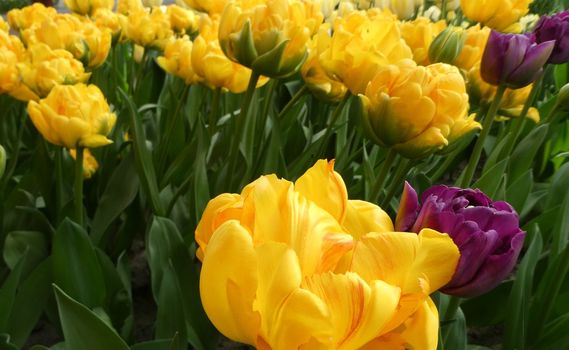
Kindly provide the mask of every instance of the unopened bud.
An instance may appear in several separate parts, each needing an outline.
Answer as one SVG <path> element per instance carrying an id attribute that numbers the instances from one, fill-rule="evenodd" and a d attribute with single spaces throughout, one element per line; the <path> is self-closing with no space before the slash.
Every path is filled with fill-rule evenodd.
<path id="1" fill-rule="evenodd" d="M 0 144 L 0 180 L 4 174 L 6 166 L 6 153 L 3 147 Z"/>
<path id="2" fill-rule="evenodd" d="M 557 97 L 557 106 L 558 110 L 565 111 L 569 111 L 569 83 L 563 86 L 560 90 Z"/>
<path id="3" fill-rule="evenodd" d="M 466 38 L 464 30 L 459 27 L 448 27 L 436 36 L 429 48 L 429 59 L 431 63 L 443 63 L 452 64 L 454 61 L 460 54 L 464 46 L 465 38 Z"/>

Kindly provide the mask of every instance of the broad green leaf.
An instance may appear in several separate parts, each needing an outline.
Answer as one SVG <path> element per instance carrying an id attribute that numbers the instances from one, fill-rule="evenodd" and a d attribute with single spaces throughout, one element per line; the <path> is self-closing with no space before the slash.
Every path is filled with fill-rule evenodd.
<path id="1" fill-rule="evenodd" d="M 140 343 L 136 344 L 131 347 L 131 350 L 174 350 L 178 349 L 180 338 L 179 334 L 176 334 L 172 339 L 168 339 L 156 340 Z"/>
<path id="2" fill-rule="evenodd" d="M 22 277 L 22 271 L 27 259 L 27 254 L 25 254 L 8 276 L 0 289 L 0 332 L 6 332 L 9 326 L 9 319 L 10 315 L 14 310 L 14 301 L 16 297 L 18 287 Z"/>
<path id="3" fill-rule="evenodd" d="M 66 345 L 67 349 L 96 350 L 129 350 L 128 345 L 121 339 L 119 335 L 91 310 L 72 298 L 56 285 L 53 285 L 55 293 Z"/>
<path id="4" fill-rule="evenodd" d="M 44 306 L 51 295 L 52 273 L 51 275 L 52 265 L 51 258 L 48 258 L 38 265 L 20 285 L 13 302 L 13 309 L 10 315 L 8 325 L 8 333 L 12 336 L 14 344 L 18 347 L 22 347 L 33 330 L 44 309 Z"/>
<path id="5" fill-rule="evenodd" d="M 565 349 L 569 343 L 569 332 L 567 331 L 569 328 L 569 312 L 547 323 L 547 324 L 544 328 L 544 332 L 538 340 L 531 348 L 537 350 L 544 350 Z"/>
<path id="6" fill-rule="evenodd" d="M 505 322 L 505 328 L 503 346 L 503 350 L 521 350 L 525 349 L 525 344 L 528 334 L 531 330 L 528 325 L 531 316 L 529 307 L 532 294 L 534 271 L 542 250 L 543 244 L 540 232 L 538 226 L 534 225 L 528 235 L 528 237 L 532 237 L 529 247 L 520 263 L 516 273 L 514 283 L 507 307 L 507 316 Z"/>
<path id="7" fill-rule="evenodd" d="M 9 334 L 1 334 L 0 332 L 0 350 L 18 350 L 18 349 L 12 342 L 11 344 L 11 339 Z"/>
<path id="8" fill-rule="evenodd" d="M 562 204 L 567 196 L 567 190 L 569 187 L 569 163 L 566 163 L 559 168 L 551 180 L 551 183 L 546 200 L 546 210 Z"/>
<path id="9" fill-rule="evenodd" d="M 507 155 L 502 155 L 506 146 L 510 142 L 509 139 L 514 135 L 510 132 L 503 138 L 493 147 L 491 152 L 484 164 L 483 173 L 485 173 L 497 163 L 498 161 L 503 159 Z"/>
<path id="10" fill-rule="evenodd" d="M 490 198 L 494 197 L 503 179 L 504 174 L 507 167 L 509 158 L 506 158 L 495 165 L 481 176 L 472 186 L 472 188 L 477 188 L 481 190 L 487 194 Z"/>
<path id="11" fill-rule="evenodd" d="M 506 200 L 515 208 L 518 213 L 521 213 L 524 208 L 527 199 L 533 187 L 533 173 L 531 168 L 529 170 L 512 183 L 508 185 L 506 192 Z"/>
<path id="12" fill-rule="evenodd" d="M 510 160 L 508 176 L 511 182 L 516 180 L 532 166 L 534 159 L 536 155 L 547 135 L 549 126 L 546 124 L 542 124 L 531 131 L 517 146 L 510 157 Z"/>
<path id="13" fill-rule="evenodd" d="M 98 203 L 92 223 L 91 228 L 91 236 L 95 245 L 105 244 L 105 232 L 111 223 L 119 217 L 135 198 L 139 189 L 139 180 L 134 160 L 133 154 L 131 152 L 116 168 L 107 184 L 105 190 Z"/>
<path id="14" fill-rule="evenodd" d="M 180 305 L 183 305 L 182 293 L 173 268 L 170 264 L 164 268 L 157 304 L 158 305 L 155 335 L 158 339 L 172 337 L 177 334 L 179 334 L 186 339 L 186 327 L 184 314 L 183 310 L 180 310 Z M 199 349 L 204 347 L 200 344 L 196 347 Z M 184 350 L 181 346 L 174 350 Z M 200 341 L 196 337 L 195 341 Z"/>
<path id="15" fill-rule="evenodd" d="M 477 345 L 470 345 L 470 343 L 467 347 L 467 350 L 493 350 L 490 348 L 485 346 Z"/>
<path id="16" fill-rule="evenodd" d="M 52 257 L 53 257 L 53 274 L 55 283 L 64 291 L 75 299 L 89 307 L 103 306 L 106 299 L 106 291 L 105 282 L 102 269 L 91 241 L 82 227 L 68 219 L 65 219 L 57 230 L 54 241 Z"/>
<path id="17" fill-rule="evenodd" d="M 461 305 L 461 309 L 463 310 L 468 326 L 472 326 L 483 327 L 495 325 L 503 321 L 507 316 L 506 311 L 506 307 L 512 289 L 513 281 L 506 281 L 491 291 L 475 298 L 465 300 Z"/>
<path id="18" fill-rule="evenodd" d="M 15 231 L 7 234 L 3 254 L 4 260 L 10 269 L 13 269 L 27 251 L 27 262 L 32 268 L 47 256 L 48 252 L 48 243 L 44 234 L 36 231 Z"/>

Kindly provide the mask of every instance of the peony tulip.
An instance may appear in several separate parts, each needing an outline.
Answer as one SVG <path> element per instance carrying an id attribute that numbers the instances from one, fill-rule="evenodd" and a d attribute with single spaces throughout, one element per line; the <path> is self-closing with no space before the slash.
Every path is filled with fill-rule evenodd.
<path id="1" fill-rule="evenodd" d="M 52 7 L 47 7 L 40 3 L 34 3 L 33 5 L 25 7 L 21 9 L 13 9 L 7 13 L 7 18 L 11 28 L 17 31 L 21 31 L 30 27 L 35 24 L 40 23 L 47 19 L 54 17 L 57 13 L 56 9 Z"/>
<path id="2" fill-rule="evenodd" d="M 169 16 L 158 7 L 155 7 L 149 12 L 143 9 L 134 10 L 130 11 L 127 17 L 121 17 L 121 23 L 125 37 L 138 45 L 145 47 L 151 47 L 163 50 L 169 42 L 173 40 L 173 33 L 170 22 Z"/>
<path id="3" fill-rule="evenodd" d="M 443 31 L 446 27 L 446 22 L 442 20 L 437 22 L 433 22 L 429 19 L 425 17 L 418 17 L 417 19 L 400 23 L 401 36 L 402 36 L 406 43 L 411 49 L 413 53 L 413 59 L 417 64 L 426 66 L 431 63 L 428 55 L 431 44 L 437 35 Z"/>
<path id="4" fill-rule="evenodd" d="M 521 27 L 518 22 L 522 17 L 528 13 L 530 4 L 532 0 L 461 0 L 460 5 L 465 16 L 470 19 L 489 27 L 500 31 L 513 32 L 520 32 Z"/>
<path id="5" fill-rule="evenodd" d="M 167 72 L 184 80 L 186 84 L 190 85 L 200 81 L 200 77 L 196 75 L 191 61 L 193 44 L 186 35 L 168 43 L 164 50 L 163 56 L 158 57 L 156 61 L 159 66 Z"/>
<path id="6" fill-rule="evenodd" d="M 114 7 L 114 0 L 63 0 L 68 9 L 72 12 L 81 15 L 91 15 L 98 9 L 104 8 L 110 10 Z"/>
<path id="7" fill-rule="evenodd" d="M 425 67 L 416 65 L 413 61 L 407 60 L 398 66 L 392 65 L 381 67 L 366 89 L 365 95 L 360 95 L 364 110 L 362 121 L 365 130 L 372 140 L 384 147 L 391 147 L 402 155 L 408 158 L 420 158 L 442 148 L 467 133 L 480 127 L 473 116 L 468 116 L 468 98 L 464 80 L 456 67 L 445 64 L 436 64 Z"/>
<path id="8" fill-rule="evenodd" d="M 424 230 L 419 235 L 403 232 L 393 232 L 392 220 L 378 207 L 368 202 L 349 200 L 343 180 L 333 169 L 333 162 L 319 161 L 293 184 L 272 175 L 262 177 L 244 188 L 241 194 L 223 194 L 210 201 L 196 230 L 196 239 L 199 245 L 198 256 L 203 262 L 200 283 L 202 301 L 207 314 L 217 328 L 229 338 L 264 349 L 365 349 L 414 347 L 418 349 L 433 350 L 437 347 L 438 313 L 428 295 L 448 282 L 458 262 L 458 250 L 447 236 L 432 230 Z"/>
<path id="9" fill-rule="evenodd" d="M 521 88 L 530 84 L 541 74 L 544 65 L 547 61 L 554 47 L 555 41 L 549 41 L 540 44 L 536 44 L 532 37 L 519 34 L 502 34 L 495 31 L 491 31 L 481 62 L 481 76 L 487 83 L 498 86 L 503 85 L 514 89 Z"/>
<path id="10" fill-rule="evenodd" d="M 221 15 L 228 1 L 229 0 L 182 0 L 186 5 L 195 10 L 208 13 L 210 15 Z"/>
<path id="11" fill-rule="evenodd" d="M 256 73 L 270 77 L 286 77 L 298 71 L 308 54 L 306 46 L 310 37 L 323 20 L 323 15 L 307 2 L 296 0 L 287 1 L 275 0 L 253 1 L 253 6 L 244 0 L 228 3 L 220 19 L 219 32 L 219 41 L 222 49 L 228 58 L 251 69 Z"/>
<path id="12" fill-rule="evenodd" d="M 75 85 L 59 85 L 53 88 L 47 97 L 38 102 L 30 101 L 28 105 L 28 112 L 34 125 L 46 140 L 56 145 L 63 146 L 70 149 L 74 149 L 78 146 L 92 148 L 103 146 L 113 142 L 107 138 L 116 121 L 116 115 L 111 112 L 104 96 L 97 86 L 93 85 L 77 84 Z"/>
<path id="13" fill-rule="evenodd" d="M 83 175 L 84 179 L 90 179 L 99 168 L 99 164 L 89 149 L 85 149 L 83 156 Z M 76 150 L 72 148 L 69 152 L 72 158 L 76 161 Z"/>
<path id="14" fill-rule="evenodd" d="M 169 17 L 172 30 L 177 33 L 186 34 L 191 34 L 197 30 L 198 23 L 198 19 L 196 15 L 193 11 L 186 9 L 176 5 L 169 5 L 166 10 Z"/>
<path id="15" fill-rule="evenodd" d="M 555 40 L 555 47 L 554 47 L 551 55 L 548 60 L 548 63 L 557 64 L 561 64 L 569 61 L 569 11 L 565 11 L 551 16 L 544 16 L 539 21 L 533 32 L 536 42 L 539 43 Z"/>
<path id="16" fill-rule="evenodd" d="M 441 185 L 431 187 L 423 193 L 420 206 L 415 190 L 406 182 L 395 225 L 397 230 L 417 232 L 429 228 L 447 233 L 451 236 L 462 254 L 453 279 L 440 290 L 448 294 L 461 297 L 474 297 L 485 293 L 494 288 L 512 272 L 523 245 L 525 233 L 520 229 L 518 215 L 507 202 L 499 201 L 494 202 L 478 189 L 463 189 Z"/>

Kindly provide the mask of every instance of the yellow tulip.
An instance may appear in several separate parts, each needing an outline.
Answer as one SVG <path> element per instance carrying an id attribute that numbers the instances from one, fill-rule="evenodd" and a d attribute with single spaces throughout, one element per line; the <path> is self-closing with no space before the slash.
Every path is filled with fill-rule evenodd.
<path id="1" fill-rule="evenodd" d="M 220 19 L 219 40 L 222 49 L 228 58 L 249 68 L 259 74 L 271 77 L 284 77 L 297 72 L 307 55 L 306 45 L 313 31 L 317 29 L 323 18 L 317 7 L 299 0 L 284 1 L 280 0 L 266 0 L 248 1 L 254 3 L 249 5 L 247 0 L 228 3 Z"/>
<path id="2" fill-rule="evenodd" d="M 28 45 L 39 43 L 47 44 L 51 49 L 64 49 L 72 53 L 74 57 L 84 63 L 85 67 L 93 69 L 103 64 L 107 57 L 110 51 L 112 40 L 112 35 L 109 29 L 101 29 L 94 23 L 87 19 L 67 14 L 57 14 L 57 15 L 31 26 L 22 32 L 23 41 Z"/>
<path id="3" fill-rule="evenodd" d="M 89 149 L 85 149 L 83 156 L 83 177 L 86 179 L 90 179 L 99 168 L 99 164 Z M 71 156 L 75 160 L 76 158 L 76 149 L 70 149 L 69 152 Z"/>
<path id="4" fill-rule="evenodd" d="M 219 44 L 218 38 L 219 16 L 209 16 L 203 15 L 200 20 L 199 34 L 194 40 L 191 55 L 191 62 L 196 74 L 201 78 L 202 82 L 211 88 L 223 88 L 235 93 L 241 93 L 246 90 L 251 74 L 251 70 L 243 66 L 228 59 L 224 54 Z M 263 85 L 269 80 L 262 76 L 258 83 L 257 88 Z"/>
<path id="5" fill-rule="evenodd" d="M 142 0 L 143 5 L 146 7 L 157 7 L 162 5 L 163 1 L 164 0 Z"/>
<path id="6" fill-rule="evenodd" d="M 240 195 L 223 194 L 210 201 L 196 231 L 196 238 L 200 246 L 198 256 L 203 262 L 200 283 L 202 302 L 209 317 L 217 328 L 229 338 L 263 349 L 303 349 L 307 350 L 375 348 L 371 344 L 389 341 L 401 348 L 405 344 L 417 344 L 419 349 L 434 350 L 437 344 L 438 315 L 428 295 L 445 284 L 453 275 L 459 256 L 458 249 L 447 235 L 425 229 L 419 234 L 395 232 L 388 216 L 376 216 L 361 208 L 377 207 L 370 203 L 362 206 L 359 200 L 353 206 L 347 198 L 345 186 L 341 178 L 333 169 L 333 162 L 320 161 L 294 184 L 271 175 L 262 177 L 246 187 Z M 342 231 L 350 229 L 372 229 L 358 238 Z M 338 270 L 339 262 L 350 254 L 349 263 Z M 351 228 L 349 220 L 354 220 L 359 223 Z"/>
<path id="7" fill-rule="evenodd" d="M 478 24 L 469 28 L 465 32 L 466 36 L 464 46 L 460 55 L 454 60 L 453 64 L 467 72 L 469 71 L 477 65 L 479 65 L 491 30 L 487 27 L 481 28 L 479 24 Z"/>
<path id="8" fill-rule="evenodd" d="M 192 65 L 192 57 L 193 45 L 187 36 L 184 36 L 168 43 L 164 50 L 164 55 L 157 58 L 156 63 L 167 72 L 184 80 L 186 84 L 190 85 L 200 81 L 201 79 L 196 73 Z"/>
<path id="9" fill-rule="evenodd" d="M 0 94 L 9 93 L 17 89 L 21 86 L 21 81 L 17 67 L 18 63 L 25 60 L 27 54 L 23 44 L 18 37 L 11 35 L 4 31 L 0 31 Z M 33 92 L 29 97 L 33 96 Z"/>
<path id="10" fill-rule="evenodd" d="M 518 22 L 520 18 L 527 14 L 529 10 L 529 5 L 533 0 L 461 0 L 461 7 L 464 14 L 468 18 L 474 21 L 479 22 L 485 26 L 504 32 L 518 32 L 522 29 Z"/>
<path id="11" fill-rule="evenodd" d="M 117 13 L 107 9 L 98 9 L 93 13 L 92 19 L 95 24 L 99 29 L 104 30 L 109 30 L 112 36 L 113 42 L 120 40 L 122 32 L 121 22 L 119 18 L 124 15 Z"/>
<path id="12" fill-rule="evenodd" d="M 97 86 L 93 85 L 75 84 L 77 85 L 59 85 L 53 88 L 48 97 L 37 102 L 31 100 L 28 105 L 28 112 L 34 125 L 46 140 L 56 145 L 63 146 L 70 149 L 74 149 L 78 146 L 92 148 L 103 146 L 112 143 L 107 137 L 116 123 L 116 115 L 111 112 L 104 96 Z"/>
<path id="13" fill-rule="evenodd" d="M 58 49 L 53 51 L 49 46 L 42 43 L 38 43 L 28 47 L 28 56 L 26 60 L 17 64 L 20 76 L 21 82 L 31 90 L 35 95 L 33 100 L 46 97 L 55 86 L 63 84 L 74 84 L 88 81 L 90 74 L 85 72 L 82 64 L 74 58 L 72 54 L 67 51 Z M 12 94 L 15 98 L 20 97 Z"/>
<path id="14" fill-rule="evenodd" d="M 154 47 L 163 50 L 169 41 L 173 40 L 173 32 L 170 23 L 169 16 L 158 7 L 153 7 L 150 13 L 145 10 L 138 10 L 129 12 L 128 17 L 121 18 L 124 36 L 136 44 L 145 47 Z"/>
<path id="15" fill-rule="evenodd" d="M 359 94 L 364 92 L 367 85 L 379 67 L 388 64 L 397 62 L 403 59 L 412 57 L 412 52 L 402 38 L 396 17 L 389 13 L 375 9 L 367 12 L 355 11 L 334 20 L 331 35 L 325 32 L 319 32 L 317 40 L 327 41 L 320 36 L 330 36 L 330 45 L 323 47 L 319 55 L 320 64 L 330 76 L 343 82 L 353 94 Z"/>
<path id="16" fill-rule="evenodd" d="M 3 17 L 0 17 L 0 31 L 3 31 L 7 33 L 9 30 L 9 24 L 5 21 Z"/>
<path id="17" fill-rule="evenodd" d="M 430 64 L 429 59 L 429 49 L 436 36 L 446 28 L 446 22 L 443 20 L 437 22 L 433 22 L 429 19 L 425 17 L 419 17 L 412 21 L 401 22 L 400 24 L 401 34 L 406 43 L 411 49 L 413 52 L 413 59 L 417 64 L 425 66 Z"/>
<path id="18" fill-rule="evenodd" d="M 117 7 L 117 13 L 124 15 L 128 15 L 129 13 L 134 12 L 145 10 L 145 7 L 141 0 L 118 0 Z"/>
<path id="19" fill-rule="evenodd" d="M 35 24 L 40 23 L 49 18 L 54 17 L 57 13 L 56 9 L 52 7 L 46 7 L 40 3 L 34 3 L 33 5 L 25 7 L 21 9 L 13 9 L 7 13 L 7 18 L 11 28 L 17 31 L 21 31 L 30 27 Z"/>
<path id="20" fill-rule="evenodd" d="M 369 136 L 379 145 L 392 148 L 407 158 L 420 158 L 442 148 L 466 133 L 481 126 L 474 119 L 474 115 L 467 117 L 469 105 L 464 79 L 456 67 L 445 64 L 434 64 L 426 67 L 418 66 L 412 61 L 408 60 L 399 66 L 392 65 L 381 68 L 367 87 L 365 95 L 360 95 L 364 108 L 363 125 Z"/>
<path id="21" fill-rule="evenodd" d="M 181 7 L 176 5 L 168 5 L 166 12 L 169 17 L 171 27 L 175 32 L 183 34 L 188 33 L 188 34 L 197 31 L 198 21 L 196 14 L 192 11 Z"/>
<path id="22" fill-rule="evenodd" d="M 229 0 L 183 0 L 186 5 L 195 10 L 208 13 L 210 15 L 221 15 L 228 1 Z"/>
<path id="23" fill-rule="evenodd" d="M 411 0 L 376 0 L 374 6 L 382 9 L 389 9 L 393 13 L 400 19 L 408 19 L 414 16 L 419 5 L 421 5 L 423 1 Z"/>
<path id="24" fill-rule="evenodd" d="M 106 9 L 111 10 L 114 6 L 114 0 L 64 0 L 65 5 L 71 12 L 76 13 L 82 15 L 91 15 L 98 9 Z"/>

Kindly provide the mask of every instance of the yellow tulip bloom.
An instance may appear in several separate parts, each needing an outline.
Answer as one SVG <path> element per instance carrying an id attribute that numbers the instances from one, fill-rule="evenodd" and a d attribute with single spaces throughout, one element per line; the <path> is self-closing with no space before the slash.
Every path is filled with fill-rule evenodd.
<path id="1" fill-rule="evenodd" d="M 121 14 L 126 16 L 127 15 L 132 12 L 142 11 L 145 10 L 145 7 L 141 0 L 118 0 L 117 7 L 117 13 Z"/>
<path id="2" fill-rule="evenodd" d="M 380 145 L 393 148 L 402 155 L 409 158 L 420 158 L 442 148 L 466 133 L 480 127 L 473 116 L 467 116 L 469 106 L 464 79 L 456 67 L 445 64 L 434 64 L 426 67 L 418 66 L 412 61 L 408 60 L 399 66 L 392 65 L 381 68 L 367 87 L 365 95 L 360 95 L 364 108 L 363 125 L 369 136 Z"/>
<path id="3" fill-rule="evenodd" d="M 156 61 L 159 66 L 167 72 L 184 80 L 186 84 L 190 85 L 200 81 L 200 77 L 196 74 L 191 62 L 193 44 L 186 35 L 168 43 L 164 50 L 163 56 L 158 57 Z"/>
<path id="4" fill-rule="evenodd" d="M 119 18 L 124 15 L 117 13 L 107 9 L 99 9 L 94 12 L 92 19 L 93 21 L 98 28 L 102 30 L 109 30 L 111 33 L 114 42 L 120 40 L 122 31 L 121 22 Z"/>
<path id="5" fill-rule="evenodd" d="M 375 0 L 375 7 L 383 9 L 389 9 L 393 13 L 401 20 L 408 19 L 414 16 L 418 7 L 423 3 L 419 0 Z"/>
<path id="6" fill-rule="evenodd" d="M 17 67 L 18 63 L 26 60 L 27 54 L 23 44 L 18 37 L 8 34 L 8 32 L 0 31 L 0 94 L 8 93 L 18 97 L 23 100 L 27 100 L 35 98 L 35 94 L 28 89 L 21 81 L 19 71 Z"/>
<path id="7" fill-rule="evenodd" d="M 465 30 L 465 42 L 461 54 L 454 60 L 453 64 L 467 72 L 469 71 L 477 65 L 479 65 L 491 30 L 487 27 L 481 28 L 479 24 L 478 24 Z"/>
<path id="8" fill-rule="evenodd" d="M 518 21 L 529 12 L 529 4 L 533 1 L 531 0 L 461 0 L 461 7 L 464 15 L 468 18 L 474 21 L 479 22 L 484 25 L 502 32 L 518 32 L 522 29 Z"/>
<path id="9" fill-rule="evenodd" d="M 186 34 L 186 33 L 190 34 L 196 31 L 198 26 L 198 19 L 195 13 L 192 11 L 176 5 L 169 5 L 166 10 L 166 12 L 169 17 L 171 29 L 177 33 Z"/>
<path id="10" fill-rule="evenodd" d="M 318 52 L 325 50 L 329 46 L 330 37 L 324 33 L 317 36 L 309 42 L 309 51 L 310 53 L 306 61 L 301 68 L 301 75 L 306 85 L 315 96 L 323 101 L 338 102 L 343 99 L 347 92 L 347 88 L 342 82 L 331 77 L 326 72 L 320 62 Z M 326 31 L 329 26 L 323 25 L 320 31 Z"/>
<path id="11" fill-rule="evenodd" d="M 145 10 L 138 10 L 129 12 L 128 16 L 121 19 L 124 36 L 136 44 L 145 47 L 154 47 L 163 50 L 169 41 L 173 40 L 173 32 L 170 23 L 169 16 L 158 7 L 153 7 L 150 13 Z"/>
<path id="12" fill-rule="evenodd" d="M 228 1 L 229 0 L 183 0 L 186 5 L 195 10 L 208 13 L 210 15 L 221 15 Z"/>
<path id="13" fill-rule="evenodd" d="M 319 55 L 320 63 L 330 76 L 343 82 L 353 94 L 359 94 L 364 92 L 367 85 L 379 67 L 387 64 L 394 63 L 406 58 L 412 58 L 412 53 L 410 49 L 402 39 L 396 17 L 387 12 L 383 12 L 375 9 L 367 12 L 355 11 L 334 20 L 331 35 L 325 32 L 319 32 L 317 40 L 327 41 L 320 36 L 330 36 L 330 45 L 321 48 Z"/>
<path id="14" fill-rule="evenodd" d="M 5 21 L 3 17 L 0 17 L 0 31 L 8 32 L 10 28 L 9 29 L 9 24 Z"/>
<path id="15" fill-rule="evenodd" d="M 228 3 L 221 17 L 219 29 L 219 41 L 222 49 L 228 58 L 249 68 L 259 74 L 271 77 L 285 77 L 297 72 L 307 56 L 307 49 L 306 45 L 312 33 L 316 30 L 323 19 L 318 6 L 299 0 L 284 1 L 280 0 L 262 0 L 252 1 L 242 0 Z"/>
<path id="16" fill-rule="evenodd" d="M 217 328 L 229 338 L 263 349 L 374 349 L 373 344 L 392 344 L 396 349 L 410 343 L 424 350 L 435 350 L 437 345 L 438 315 L 428 295 L 448 282 L 454 272 L 459 256 L 458 249 L 447 235 L 424 229 L 420 234 L 395 232 L 389 217 L 374 204 L 361 205 L 361 201 L 348 201 L 344 182 L 333 169 L 333 162 L 319 161 L 294 184 L 271 175 L 262 177 L 246 187 L 240 195 L 223 194 L 210 201 L 196 231 L 196 238 L 200 246 L 198 256 L 203 262 L 200 283 L 202 302 L 209 317 Z M 368 215 L 370 206 L 383 215 Z M 341 264 L 348 253 L 350 257 L 347 264 Z M 347 232 L 361 234 L 357 238 Z M 365 234 L 359 231 L 371 229 Z"/>
<path id="17" fill-rule="evenodd" d="M 47 19 L 54 17 L 57 13 L 56 9 L 52 7 L 46 7 L 40 3 L 35 3 L 30 6 L 27 6 L 21 9 L 13 9 L 7 13 L 7 18 L 11 28 L 17 31 L 21 31 L 30 27 L 35 24 L 40 23 Z"/>
<path id="18" fill-rule="evenodd" d="M 71 12 L 76 13 L 82 15 L 91 15 L 98 9 L 106 9 L 111 10 L 114 6 L 114 0 L 64 0 L 65 5 Z"/>
<path id="19" fill-rule="evenodd" d="M 22 98 L 26 100 L 30 99 L 37 100 L 40 98 L 46 97 L 55 86 L 63 84 L 74 84 L 88 81 L 90 74 L 85 72 L 82 64 L 74 58 L 72 54 L 67 51 L 58 49 L 53 51 L 49 46 L 42 43 L 38 43 L 28 47 L 28 56 L 26 60 L 17 64 L 17 66 L 22 84 L 28 87 L 36 95 L 32 98 Z M 20 98 L 20 95 L 12 94 L 15 98 Z"/>
<path id="20" fill-rule="evenodd" d="M 429 19 L 425 17 L 419 17 L 412 21 L 401 22 L 400 24 L 401 34 L 406 43 L 411 49 L 413 52 L 413 59 L 417 64 L 426 66 L 430 64 L 429 59 L 429 48 L 436 36 L 446 28 L 446 22 L 442 20 L 437 22 L 433 22 Z"/>
<path id="21" fill-rule="evenodd" d="M 93 85 L 77 84 L 75 85 L 59 85 L 53 88 L 48 96 L 38 102 L 30 101 L 28 105 L 28 112 L 34 125 L 46 140 L 56 145 L 63 146 L 70 149 L 74 149 L 79 146 L 90 148 L 100 147 L 112 143 L 107 137 L 116 123 L 116 115 L 111 112 L 104 96 L 97 86 Z"/>
<path id="22" fill-rule="evenodd" d="M 89 149 L 85 149 L 83 157 L 83 175 L 84 179 L 90 179 L 99 168 L 99 164 Z M 70 149 L 69 152 L 71 156 L 75 160 L 76 158 L 76 149 Z"/>

